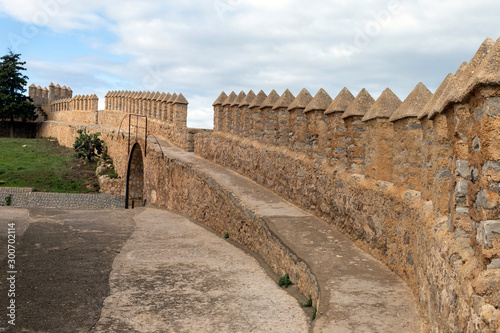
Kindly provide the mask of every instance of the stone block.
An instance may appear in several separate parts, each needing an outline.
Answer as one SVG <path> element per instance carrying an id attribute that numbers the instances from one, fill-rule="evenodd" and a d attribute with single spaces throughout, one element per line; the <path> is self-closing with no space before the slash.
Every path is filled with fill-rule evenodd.
<path id="1" fill-rule="evenodd" d="M 474 111 L 474 118 L 477 122 L 478 121 L 482 120 L 485 114 L 486 114 L 491 117 L 497 116 L 500 112 L 500 97 L 490 97 L 492 98 L 488 98 L 485 102 L 484 105 L 478 108 Z"/>
<path id="2" fill-rule="evenodd" d="M 485 245 L 492 248 L 492 241 L 496 238 L 500 238 L 500 220 L 488 220 L 486 221 L 482 221 L 477 229 L 477 233 L 476 238 L 477 242 Z"/>
<path id="3" fill-rule="evenodd" d="M 498 259 L 493 259 L 489 265 L 487 265 L 487 270 L 496 269 L 500 269 L 500 259 L 496 258 Z"/>
<path id="4" fill-rule="evenodd" d="M 489 182 L 488 187 L 489 190 L 497 194 L 500 194 L 500 182 Z"/>
<path id="5" fill-rule="evenodd" d="M 494 306 L 500 306 L 500 270 L 487 270 L 480 273 L 478 277 L 473 283 L 473 287 L 475 291 L 478 295 L 483 296 L 486 303 L 490 303 Z"/>
<path id="6" fill-rule="evenodd" d="M 477 136 L 473 139 L 472 144 L 472 148 L 474 151 L 475 152 L 479 152 L 481 149 L 481 141 L 480 137 L 477 137 Z"/>
<path id="7" fill-rule="evenodd" d="M 484 174 L 489 171 L 492 170 L 495 172 L 500 172 L 500 162 L 498 161 L 487 161 L 483 166 L 482 170 L 483 174 Z"/>
<path id="8" fill-rule="evenodd" d="M 488 189 L 484 189 L 480 191 L 479 192 L 476 199 L 476 207 L 479 208 L 483 208 L 489 210 L 493 209 L 497 207 L 500 196 L 496 193 Z"/>
<path id="9" fill-rule="evenodd" d="M 466 201 L 468 185 L 468 181 L 466 180 L 460 180 L 456 182 L 455 193 L 455 200 L 457 203 L 461 203 Z"/>
<path id="10" fill-rule="evenodd" d="M 406 262 L 408 265 L 413 266 L 414 264 L 412 253 L 411 251 L 408 251 L 406 255 Z"/>
<path id="11" fill-rule="evenodd" d="M 394 183 L 386 181 L 378 180 L 375 183 L 376 187 L 381 189 L 384 190 L 385 190 L 394 186 Z"/>
<path id="12" fill-rule="evenodd" d="M 457 159 L 456 165 L 455 174 L 460 176 L 463 178 L 467 179 L 469 176 L 470 175 L 469 162 L 468 160 L 459 159 L 458 161 Z"/>
<path id="13" fill-rule="evenodd" d="M 449 179 L 451 176 L 451 172 L 450 170 L 446 168 L 443 168 L 439 170 L 436 175 L 439 181 L 446 180 L 444 179 Z"/>
<path id="14" fill-rule="evenodd" d="M 412 122 L 410 123 L 405 127 L 405 131 L 409 131 L 417 129 L 422 129 L 422 125 L 418 122 Z"/>

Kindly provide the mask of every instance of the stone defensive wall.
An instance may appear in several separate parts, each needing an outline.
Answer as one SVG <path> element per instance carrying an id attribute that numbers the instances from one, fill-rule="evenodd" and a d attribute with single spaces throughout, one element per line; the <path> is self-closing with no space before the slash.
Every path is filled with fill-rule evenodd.
<path id="1" fill-rule="evenodd" d="M 205 130 L 187 128 L 187 116 L 188 102 L 182 94 L 153 92 L 109 91 L 105 97 L 105 110 L 98 110 L 98 97 L 94 95 L 80 95 L 72 97 L 71 89 L 64 87 L 54 86 L 51 82 L 50 89 L 37 87 L 33 83 L 30 87 L 30 95 L 36 106 L 43 110 L 46 120 L 82 124 L 95 124 L 113 126 L 125 131 L 129 131 L 129 124 L 134 128 L 145 126 L 144 116 L 148 118 L 148 133 L 167 138 L 178 146 L 189 151 L 194 151 L 194 134 Z M 134 114 L 142 116 L 131 119 L 128 114 Z M 45 97 L 38 98 L 39 93 Z"/>
<path id="2" fill-rule="evenodd" d="M 288 272 L 304 295 L 311 295 L 317 305 L 319 290 L 313 271 L 268 229 L 264 220 L 206 172 L 186 160 L 187 153 L 164 152 L 160 147 L 172 144 L 248 177 L 339 229 L 360 247 L 385 264 L 408 283 L 432 332 L 499 332 L 500 326 L 500 42 L 486 39 L 469 63 L 464 62 L 454 74 L 449 74 L 433 94 L 420 82 L 403 102 L 388 88 L 375 101 L 364 88 L 355 96 L 345 87 L 334 99 L 322 88 L 313 97 L 305 88 L 295 97 L 288 89 L 280 95 L 276 92 L 221 93 L 214 103 L 214 131 L 186 128 L 187 102 L 182 94 L 116 91 L 106 94 L 105 110 L 88 111 L 88 118 L 70 115 L 79 111 L 66 109 L 50 113 L 48 121 L 39 124 L 38 135 L 56 137 L 62 145 L 72 146 L 78 129 L 84 127 L 93 132 L 101 132 L 121 179 L 106 187 L 122 187 L 128 204 L 145 202 L 186 214 L 222 233 L 229 232 L 234 239 L 261 255 L 277 273 Z M 144 126 L 147 116 L 149 137 L 137 134 Z"/>
<path id="3" fill-rule="evenodd" d="M 403 102 L 388 88 L 375 101 L 364 88 L 356 97 L 345 88 L 333 99 L 322 88 L 313 97 L 305 88 L 295 97 L 288 89 L 280 96 L 274 90 L 268 95 L 263 92 L 222 93 L 214 103 L 214 133 L 199 133 L 195 140 L 195 153 L 247 176 L 339 228 L 361 247 L 385 263 L 411 286 L 431 326 L 440 331 L 496 331 L 500 329 L 500 131 L 500 43 L 487 38 L 469 63 L 463 63 L 455 74 L 448 75 L 433 95 L 421 82 Z"/>

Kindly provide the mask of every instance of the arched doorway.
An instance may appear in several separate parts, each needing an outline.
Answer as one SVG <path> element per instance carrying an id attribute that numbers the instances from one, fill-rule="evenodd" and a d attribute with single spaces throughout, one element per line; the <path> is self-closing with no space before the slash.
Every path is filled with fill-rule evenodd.
<path id="1" fill-rule="evenodd" d="M 130 153 L 127 172 L 126 187 L 126 199 L 125 208 L 134 208 L 134 206 L 141 205 L 143 204 L 144 196 L 144 171 L 143 156 L 141 147 L 139 143 L 135 143 L 132 148 Z"/>

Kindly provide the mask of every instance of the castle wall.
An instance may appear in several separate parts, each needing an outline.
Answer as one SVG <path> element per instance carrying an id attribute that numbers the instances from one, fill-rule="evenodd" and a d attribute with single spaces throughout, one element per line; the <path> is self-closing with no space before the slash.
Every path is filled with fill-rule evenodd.
<path id="1" fill-rule="evenodd" d="M 288 111 L 288 118 L 292 124 L 292 141 L 286 146 L 256 139 L 250 140 L 222 131 L 198 134 L 195 138 L 195 153 L 247 176 L 278 193 L 299 206 L 335 225 L 370 253 L 384 262 L 410 284 L 433 328 L 439 331 L 457 330 L 493 332 L 498 326 L 498 318 L 489 314 L 500 306 L 500 287 L 488 289 L 488 281 L 500 281 L 500 227 L 500 160 L 499 131 L 500 87 L 483 87 L 475 90 L 461 102 L 450 105 L 432 118 L 419 120 L 415 117 L 408 117 L 392 122 L 385 118 L 362 121 L 362 116 L 352 116 L 342 119 L 341 111 L 326 115 L 316 111 L 303 113 L 301 108 Z M 283 122 L 278 116 L 274 123 L 279 128 Z M 343 161 L 347 161 L 346 168 L 342 168 Z"/>
<path id="2" fill-rule="evenodd" d="M 261 109 L 261 119 L 263 127 L 263 131 L 262 136 L 263 142 L 270 144 L 274 144 L 277 138 L 278 118 L 278 112 L 272 109 L 272 106 L 267 106 Z"/>
<path id="3" fill-rule="evenodd" d="M 280 107 L 276 109 L 277 115 L 278 113 L 277 120 L 277 138 L 274 143 L 280 146 L 286 147 L 288 145 L 290 134 L 290 122 L 287 107 Z"/>

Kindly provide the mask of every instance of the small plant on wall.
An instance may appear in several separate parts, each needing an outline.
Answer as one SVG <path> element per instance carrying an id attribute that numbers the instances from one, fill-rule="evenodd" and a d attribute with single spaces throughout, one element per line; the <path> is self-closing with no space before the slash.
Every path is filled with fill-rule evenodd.
<path id="1" fill-rule="evenodd" d="M 279 286 L 287 288 L 291 285 L 293 284 L 289 277 L 289 274 L 287 273 L 279 279 L 278 284 Z"/>
<path id="2" fill-rule="evenodd" d="M 91 162 L 92 162 L 102 154 L 105 148 L 104 141 L 99 138 L 101 133 L 88 134 L 86 129 L 76 131 L 79 135 L 76 139 L 73 146 L 79 159 L 86 159 Z"/>

